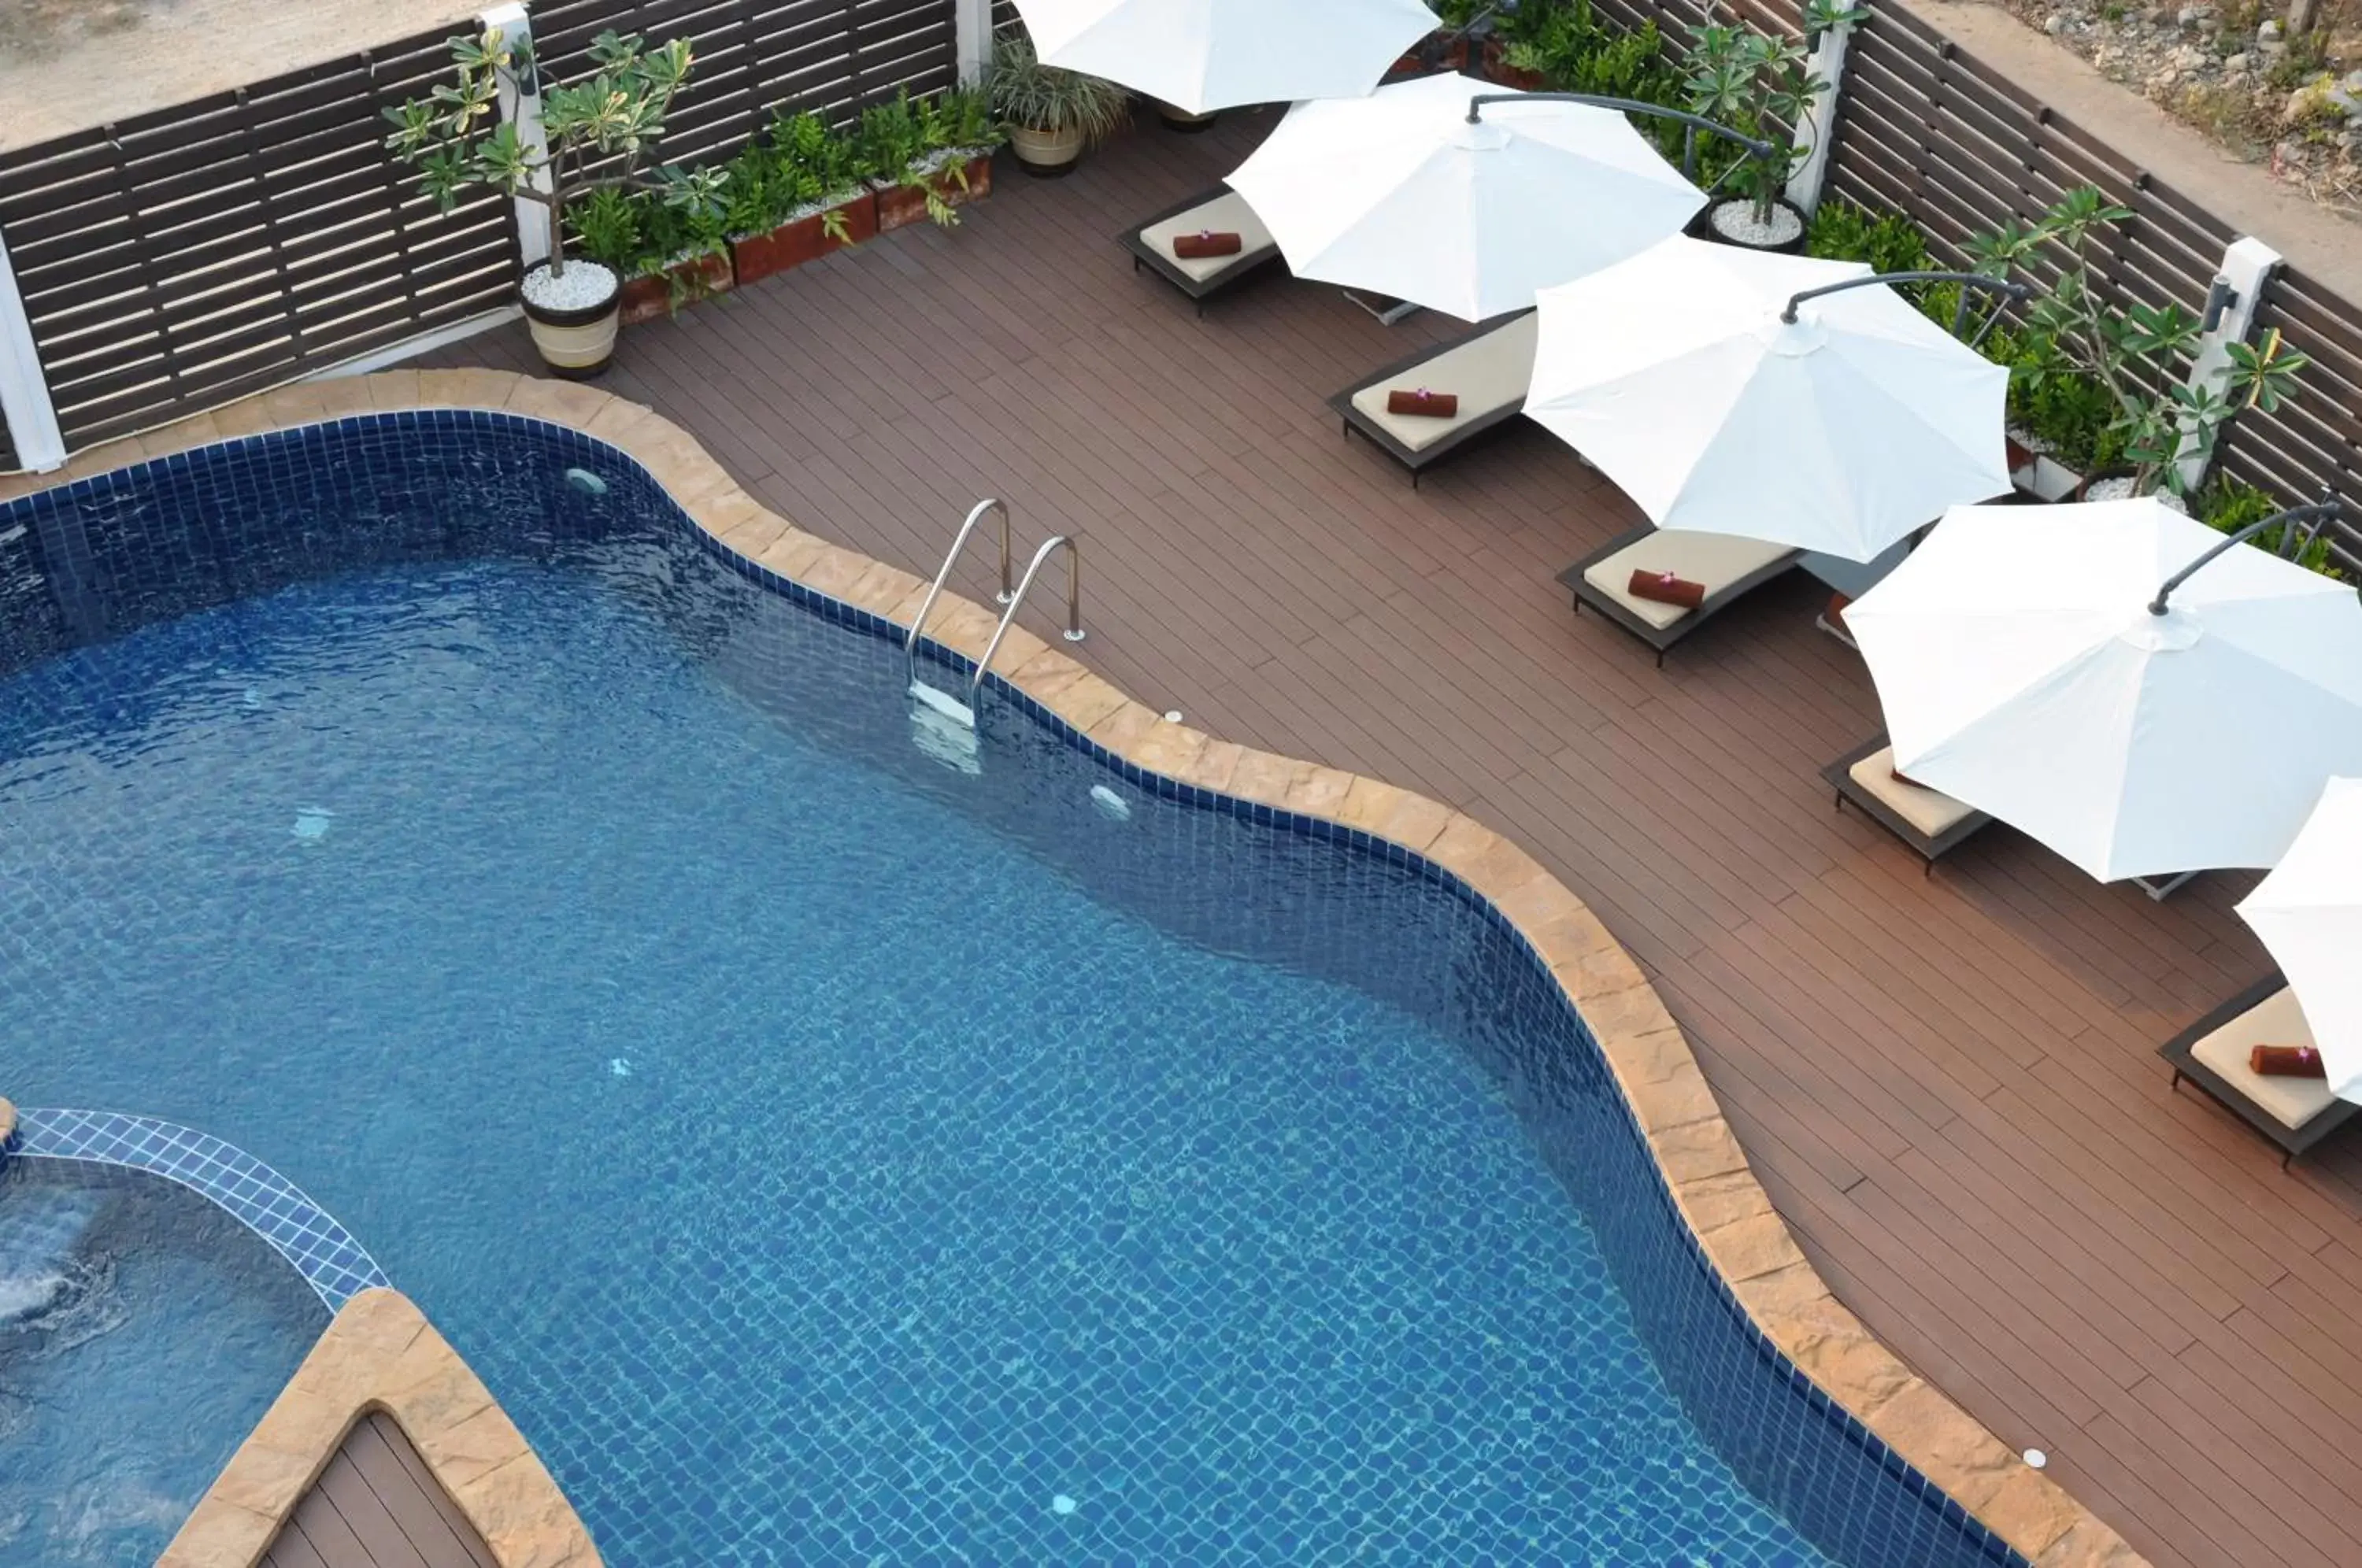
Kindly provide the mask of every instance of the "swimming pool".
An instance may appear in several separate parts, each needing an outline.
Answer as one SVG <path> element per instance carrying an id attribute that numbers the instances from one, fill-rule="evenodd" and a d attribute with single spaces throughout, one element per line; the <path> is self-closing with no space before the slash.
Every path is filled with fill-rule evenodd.
<path id="1" fill-rule="evenodd" d="M 348 1226 L 502 1397 L 613 1562 L 1585 1562 L 1949 1564 L 2009 1559 L 1835 1413 L 1750 1332 L 1689 1242 L 1581 1023 L 1498 917 L 1420 864 L 1142 787 L 1002 702 L 975 773 L 917 743 L 894 647 L 732 570 L 626 461 L 555 427 L 478 414 L 360 420 L 219 449 L 0 513 L 0 1021 L 5 1089 L 28 1103 L 102 1105 L 188 1121 L 267 1159 Z"/>

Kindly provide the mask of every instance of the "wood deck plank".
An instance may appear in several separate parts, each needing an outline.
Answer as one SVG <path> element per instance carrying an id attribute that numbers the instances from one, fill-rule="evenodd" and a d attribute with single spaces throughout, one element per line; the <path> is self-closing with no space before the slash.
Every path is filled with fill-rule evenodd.
<path id="1" fill-rule="evenodd" d="M 1573 616 L 1554 573 L 1639 518 L 1617 489 L 1537 427 L 1517 425 L 1410 486 L 1397 466 L 1340 434 L 1327 395 L 1462 325 L 1426 315 L 1389 330 L 1327 288 L 1272 276 L 1196 314 L 1157 278 L 1133 272 L 1112 237 L 1132 221 L 1216 183 L 1271 124 L 1253 113 L 1195 138 L 1131 134 L 1060 182 L 1010 181 L 957 230 L 903 232 L 627 334 L 610 387 L 683 423 L 764 502 L 818 534 L 930 576 L 967 503 L 993 492 L 1017 503 L 1020 555 L 1051 531 L 1086 540 L 1084 661 L 1143 701 L 1228 738 L 1387 778 L 1466 810 L 1526 846 L 1592 904 L 1664 991 L 1775 1201 L 1838 1291 L 1889 1343 L 2009 1441 L 2049 1448 L 2055 1474 L 2161 1565 L 2362 1560 L 2350 1454 L 2361 1452 L 2362 1138 L 2338 1141 L 2285 1176 L 2273 1150 L 2192 1090 L 2171 1094 L 2155 1044 L 2267 967 L 2231 906 L 2252 875 L 2206 877 L 2163 904 L 2089 879 L 2006 827 L 1979 834 L 1929 876 L 1881 829 L 1831 808 L 1816 770 L 1882 723 L 1860 658 L 1810 624 L 1823 591 L 1801 575 L 1769 585 L 1654 666 L 1644 647 L 1595 615 Z M 518 329 L 442 349 L 438 362 L 536 368 Z M 988 555 L 955 575 L 964 592 L 989 593 Z M 1047 632 L 1056 613 L 1048 595 L 1024 624 Z"/>

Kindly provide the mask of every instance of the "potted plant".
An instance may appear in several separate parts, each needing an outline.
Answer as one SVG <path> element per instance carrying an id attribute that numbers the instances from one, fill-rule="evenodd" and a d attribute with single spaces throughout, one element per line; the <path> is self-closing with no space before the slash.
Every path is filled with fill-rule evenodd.
<path id="1" fill-rule="evenodd" d="M 722 172 L 644 167 L 664 133 L 664 116 L 692 67 L 692 50 L 684 39 L 645 51 L 640 39 L 603 31 L 590 47 L 596 72 L 583 83 L 548 88 L 541 97 L 546 149 L 529 149 L 496 113 L 499 72 L 512 70 L 530 80 L 533 61 L 492 28 L 480 38 L 459 37 L 451 40 L 456 80 L 386 113 L 397 128 L 385 139 L 392 153 L 422 170 L 424 189 L 447 212 L 462 191 L 480 184 L 541 204 L 550 211 L 551 253 L 521 279 L 521 297 L 536 346 L 554 373 L 580 379 L 601 373 L 613 355 L 622 281 L 613 268 L 595 262 L 568 263 L 565 252 L 569 205 L 603 190 L 652 192 L 664 209 L 683 215 L 718 212 Z"/>
<path id="2" fill-rule="evenodd" d="M 956 90 L 931 99 L 911 100 L 906 89 L 894 100 L 864 109 L 855 138 L 859 162 L 876 193 L 879 231 L 888 231 L 926 219 L 946 227 L 958 224 L 956 206 L 990 193 L 991 151 L 999 140 L 985 94 Z"/>
<path id="3" fill-rule="evenodd" d="M 1054 177 L 1071 172 L 1086 149 L 1098 146 L 1129 121 L 1129 101 L 1123 89 L 1100 78 L 1042 64 L 1030 38 L 1021 31 L 1004 36 L 999 42 L 987 85 L 991 109 L 1006 128 L 1011 149 L 1021 167 L 1034 176 Z"/>
<path id="4" fill-rule="evenodd" d="M 1737 195 L 1710 204 L 1701 220 L 1700 237 L 1743 247 L 1793 254 L 1803 249 L 1807 215 L 1785 198 L 1784 188 L 1803 158 L 1795 135 L 1803 117 L 1827 84 L 1810 69 L 1811 43 L 1825 33 L 1848 31 L 1867 14 L 1849 0 L 1806 0 L 1803 14 L 1805 39 L 1770 36 L 1736 24 L 1709 20 L 1694 28 L 1686 106 L 1693 112 L 1736 128 L 1770 144 L 1768 155 L 1744 155 L 1725 173 Z"/>
<path id="5" fill-rule="evenodd" d="M 2296 394 L 2298 375 L 2310 360 L 2283 347 L 2277 328 L 2260 345 L 2225 343 L 2227 381 L 2223 391 L 2190 384 L 2189 373 L 2203 337 L 2202 320 L 2176 304 L 2114 304 L 2093 284 L 2092 250 L 2098 231 L 2132 215 L 2092 186 L 2071 191 L 2032 226 L 2010 224 L 1970 243 L 1977 267 L 2004 279 L 2036 251 L 2049 249 L 2063 261 L 2057 283 L 2029 306 L 2018 335 L 2024 359 L 2013 382 L 2024 381 L 2030 399 L 2057 388 L 2076 389 L 2086 419 L 2101 426 L 2095 447 L 2112 447 L 2121 459 L 2087 470 L 2073 494 L 2079 500 L 2155 494 L 2180 501 L 2186 491 L 2185 459 L 2202 471 L 2223 426 L 2243 407 L 2272 412 Z"/>
<path id="6" fill-rule="evenodd" d="M 877 233 L 877 200 L 859 173 L 855 149 L 813 113 L 777 116 L 766 142 L 748 147 L 733 163 L 726 217 L 734 271 L 740 284 L 800 265 L 845 246 L 862 243 Z"/>

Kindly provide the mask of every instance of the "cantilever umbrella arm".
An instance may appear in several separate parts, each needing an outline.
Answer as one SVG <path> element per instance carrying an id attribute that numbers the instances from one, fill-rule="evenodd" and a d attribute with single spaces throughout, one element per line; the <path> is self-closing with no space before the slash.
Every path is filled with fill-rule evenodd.
<path id="1" fill-rule="evenodd" d="M 2311 524 L 2299 535 L 2293 530 L 2282 539 L 2281 555 L 2293 560 L 2319 532 L 2323 525 L 2341 515 L 2342 504 L 2337 497 L 2324 489 L 2323 501 L 2288 509 L 2243 527 L 2212 547 L 2166 580 L 2147 607 L 2152 616 L 2167 615 L 2169 593 L 2216 558 L 2266 530 L 2282 525 Z"/>
<path id="2" fill-rule="evenodd" d="M 1797 320 L 1798 308 L 1804 301 L 1874 284 L 1929 282 L 1952 282 L 1963 286 L 1952 326 L 1953 336 L 1959 337 L 1968 318 L 1972 290 L 1983 289 L 2014 303 L 2023 302 L 2033 292 L 2027 285 L 2001 280 L 1983 273 L 1941 271 L 1906 271 L 1849 279 L 1797 293 L 1789 298 L 1780 316 L 1783 323 L 1793 324 Z M 1970 348 L 1977 347 L 1999 319 L 1999 301 L 1995 310 L 1974 337 L 1966 340 Z"/>
<path id="3" fill-rule="evenodd" d="M 1738 144 L 1758 160 L 1769 160 L 1774 150 L 1772 143 L 1693 113 L 1634 100 L 1570 92 L 1481 94 L 1472 96 L 1466 118 L 1469 125 L 1481 124 L 1483 105 L 1494 103 L 1571 103 L 1667 119 L 1684 126 L 1683 178 L 1694 179 L 1694 150 L 1697 133 L 1702 130 Z"/>

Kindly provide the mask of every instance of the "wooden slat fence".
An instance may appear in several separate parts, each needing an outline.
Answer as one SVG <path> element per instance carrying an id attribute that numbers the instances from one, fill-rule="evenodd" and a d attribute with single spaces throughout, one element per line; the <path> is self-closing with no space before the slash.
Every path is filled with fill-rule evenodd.
<path id="1" fill-rule="evenodd" d="M 442 31 L 0 157 L 0 219 L 62 429 L 71 447 L 126 433 L 475 315 L 513 297 L 516 253 L 505 200 L 480 196 L 446 215 L 418 193 L 416 179 L 382 151 L 383 109 L 424 90 L 448 64 Z"/>
<path id="2" fill-rule="evenodd" d="M 1960 262 L 1962 241 L 2008 221 L 2031 222 L 2069 189 L 2092 184 L 2134 214 L 2115 229 L 2099 271 L 2104 283 L 2126 298 L 2199 310 L 2235 230 L 1947 40 L 1909 12 L 1881 6 L 1853 42 L 1832 169 L 1831 192 L 1872 208 L 1901 211 L 1921 224 L 1940 257 Z M 2224 470 L 2290 502 L 2313 499 L 2327 486 L 2362 508 L 2362 309 L 2291 270 L 2276 278 L 2262 302 L 2258 328 L 2279 327 L 2290 345 L 2313 357 L 2298 399 L 2274 414 L 2245 413 L 2231 425 L 2220 455 Z M 2347 574 L 2362 579 L 2362 528 L 2340 530 L 2334 547 Z"/>
<path id="3" fill-rule="evenodd" d="M 692 41 L 697 58 L 690 80 L 669 114 L 663 156 L 669 161 L 691 165 L 728 157 L 769 125 L 776 109 L 811 109 L 841 125 L 856 116 L 860 108 L 908 91 L 918 96 L 956 85 L 954 0 L 557 0 L 532 8 L 537 56 L 546 75 L 568 81 L 590 72 L 590 45 L 602 30 L 642 34 L 652 42 L 684 37 Z"/>

